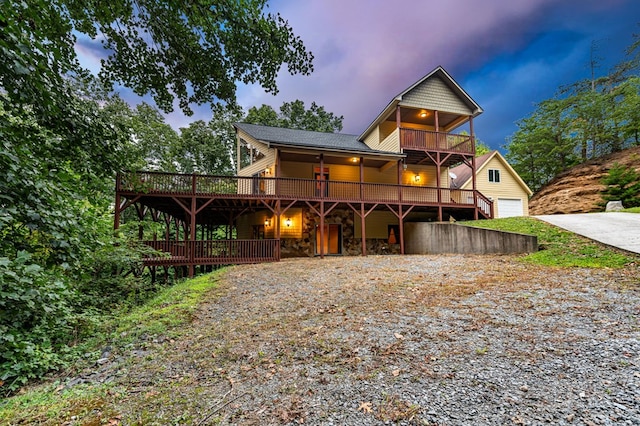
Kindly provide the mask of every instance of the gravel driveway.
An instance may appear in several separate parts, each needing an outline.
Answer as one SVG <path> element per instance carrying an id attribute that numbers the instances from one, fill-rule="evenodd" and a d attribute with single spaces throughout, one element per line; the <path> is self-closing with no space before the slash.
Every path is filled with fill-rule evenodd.
<path id="1" fill-rule="evenodd" d="M 640 425 L 640 296 L 637 265 L 623 270 L 557 269 L 528 265 L 511 256 L 375 256 L 285 260 L 279 263 L 233 267 L 225 272 L 222 286 L 200 310 L 194 323 L 177 340 L 150 342 L 127 359 L 109 367 L 117 385 L 126 390 L 117 403 L 123 424 L 180 424 L 198 424 L 447 425 L 563 424 L 580 425 Z"/>

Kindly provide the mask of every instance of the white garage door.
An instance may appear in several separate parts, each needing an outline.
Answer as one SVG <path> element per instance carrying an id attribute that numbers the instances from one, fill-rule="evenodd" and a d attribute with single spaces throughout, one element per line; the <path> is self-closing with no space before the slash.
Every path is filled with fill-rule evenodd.
<path id="1" fill-rule="evenodd" d="M 519 216 L 523 216 L 523 206 L 522 199 L 505 199 L 499 198 L 497 204 L 497 217 L 501 218 L 508 217 Z"/>

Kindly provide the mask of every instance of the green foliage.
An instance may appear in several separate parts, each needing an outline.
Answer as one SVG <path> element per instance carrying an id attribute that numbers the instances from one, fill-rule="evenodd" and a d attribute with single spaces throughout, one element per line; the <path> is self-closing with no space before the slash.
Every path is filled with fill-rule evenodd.
<path id="1" fill-rule="evenodd" d="M 93 323 L 94 313 L 112 308 L 114 304 L 130 306 L 148 298 L 155 289 L 141 271 L 141 259 L 149 250 L 131 242 L 125 229 L 119 237 L 112 234 L 112 204 L 115 172 L 127 169 L 160 168 L 167 170 L 224 173 L 231 169 L 230 141 L 233 130 L 229 122 L 195 123 L 178 136 L 155 109 L 144 103 L 133 110 L 120 99 L 107 95 L 114 83 L 122 84 L 140 95 L 150 94 L 163 111 L 172 111 L 174 97 L 183 111 L 190 114 L 190 104 L 214 103 L 214 114 L 224 115 L 217 105 L 227 104 L 227 111 L 234 111 L 236 82 L 259 83 L 268 91 L 276 93 L 276 74 L 285 63 L 290 73 L 308 74 L 312 69 L 312 56 L 282 17 L 265 13 L 266 0 L 224 0 L 211 3 L 164 0 L 116 0 L 105 2 L 66 0 L 4 0 L 0 6 L 0 118 L 0 380 L 12 388 L 62 363 L 68 346 Z M 77 37 L 85 37 L 82 42 L 105 48 L 98 80 L 81 67 L 76 56 Z"/>
<path id="2" fill-rule="evenodd" d="M 626 166 L 615 163 L 608 172 L 608 174 L 600 180 L 606 187 L 602 192 L 602 196 L 605 205 L 607 201 L 622 201 L 623 206 L 628 207 L 636 207 L 640 206 L 640 174 L 633 166 Z"/>
<path id="3" fill-rule="evenodd" d="M 632 72 L 638 69 L 637 49 L 639 45 L 637 40 L 628 51 L 629 59 L 621 63 L 607 76 L 577 82 L 562 90 L 556 98 L 546 100 L 538 104 L 534 112 L 517 123 L 518 129 L 511 137 L 506 146 L 508 151 L 506 157 L 515 169 L 534 192 L 540 188 L 558 174 L 578 163 L 619 151 L 640 142 L 640 79 Z"/>
<path id="4" fill-rule="evenodd" d="M 32 257 L 28 252 L 20 251 L 13 260 L 0 256 L 0 382 L 8 382 L 6 387 L 12 390 L 25 383 L 29 379 L 37 377 L 62 364 L 61 349 L 70 329 L 69 319 L 71 315 L 69 301 L 71 293 L 59 271 L 47 271 L 33 261 Z"/>
<path id="5" fill-rule="evenodd" d="M 479 157 L 492 151 L 492 150 L 488 145 L 481 141 L 477 140 L 476 141 L 476 157 Z"/>
<path id="6" fill-rule="evenodd" d="M 538 237 L 539 251 L 522 257 L 524 261 L 545 266 L 598 268 L 620 268 L 628 264 L 640 261 L 640 256 L 627 255 L 620 252 L 534 218 L 528 217 L 515 217 L 499 219 L 472 221 L 464 222 L 464 225 L 490 229 L 534 235 Z"/>
<path id="7" fill-rule="evenodd" d="M 169 336 L 180 333 L 192 318 L 193 314 L 199 305 L 212 297 L 212 293 L 218 286 L 218 275 L 223 270 L 182 281 L 169 288 L 163 289 L 142 305 L 127 312 L 99 317 L 92 336 L 82 344 L 82 353 L 98 352 L 107 345 L 111 346 L 117 351 L 133 342 L 139 342 L 139 336 Z M 104 404 L 105 400 L 111 400 L 118 391 L 106 385 L 80 385 L 60 391 L 57 383 L 34 386 L 10 398 L 0 400 L 0 421 L 12 424 L 21 424 L 25 422 L 34 422 L 38 419 L 53 419 L 57 425 L 59 419 L 68 418 L 72 415 L 81 416 L 86 423 L 97 406 Z M 105 419 L 114 418 L 118 413 L 106 411 L 97 416 Z"/>
<path id="8" fill-rule="evenodd" d="M 0 358 L 0 379 L 11 389 L 29 379 L 40 375 L 63 362 L 67 346 L 73 338 L 77 319 L 87 307 L 104 306 L 109 297 L 131 292 L 129 286 L 134 278 L 127 278 L 125 283 L 119 273 L 125 269 L 112 269 L 109 276 L 95 272 L 106 260 L 111 263 L 142 256 L 140 251 L 128 249 L 126 253 L 113 250 L 101 259 L 102 248 L 115 247 L 112 235 L 112 219 L 109 212 L 114 173 L 120 161 L 129 161 L 127 133 L 116 124 L 111 125 L 98 101 L 77 97 L 69 107 L 75 109 L 75 117 L 69 116 L 63 120 L 70 128 L 38 120 L 33 108 L 13 106 L 6 97 L 0 97 L 0 256 L 2 263 L 0 305 L 0 334 L 3 340 Z"/>
<path id="9" fill-rule="evenodd" d="M 578 163 L 578 158 L 575 153 L 575 146 L 568 129 L 569 118 L 566 113 L 566 100 L 546 100 L 539 104 L 536 111 L 529 117 L 521 120 L 517 123 L 519 129 L 512 137 L 507 147 L 508 151 L 505 157 L 531 189 L 535 192 L 557 174 Z"/>
<path id="10" fill-rule="evenodd" d="M 290 73 L 310 74 L 313 56 L 280 15 L 265 14 L 266 0 L 221 0 L 211 3 L 164 0 L 114 0 L 107 2 L 83 2 L 75 0 L 5 0 L 0 5 L 0 25 L 5 36 L 0 41 L 0 83 L 11 99 L 43 106 L 51 111 L 63 105 L 55 100 L 65 96 L 62 76 L 68 73 L 84 73 L 78 63 L 75 50 L 78 33 L 89 37 L 94 44 L 101 42 L 105 55 L 99 75 L 103 83 L 110 88 L 116 82 L 130 88 L 138 95 L 150 94 L 164 112 L 172 111 L 174 97 L 178 99 L 180 107 L 187 114 L 192 113 L 189 104 L 215 103 L 219 101 L 235 103 L 236 82 L 258 83 L 269 92 L 277 92 L 276 75 L 284 63 Z"/>
<path id="11" fill-rule="evenodd" d="M 307 110 L 303 101 L 299 100 L 291 102 L 285 102 L 280 108 L 280 113 L 278 113 L 271 107 L 264 104 L 259 108 L 251 107 L 243 121 L 249 123 L 270 126 L 313 131 L 324 132 L 337 132 L 342 130 L 342 126 L 343 116 L 336 116 L 331 112 L 325 111 L 324 107 L 312 102 L 311 107 Z"/>

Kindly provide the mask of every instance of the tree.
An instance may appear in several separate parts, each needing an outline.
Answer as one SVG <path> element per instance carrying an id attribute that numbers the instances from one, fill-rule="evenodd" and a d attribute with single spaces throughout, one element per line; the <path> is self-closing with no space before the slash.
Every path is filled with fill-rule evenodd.
<path id="1" fill-rule="evenodd" d="M 560 172 L 576 164 L 578 160 L 575 154 L 575 141 L 570 136 L 569 127 L 570 119 L 565 112 L 565 100 L 553 99 L 541 102 L 532 115 L 517 122 L 519 129 L 511 138 L 507 146 L 506 158 L 530 188 L 535 191 Z"/>
<path id="2" fill-rule="evenodd" d="M 622 201 L 623 206 L 628 208 L 640 206 L 640 173 L 634 168 L 630 166 L 626 167 L 623 165 L 615 163 L 608 172 L 601 182 L 607 187 L 602 191 L 602 197 L 605 202 L 612 201 Z"/>
<path id="3" fill-rule="evenodd" d="M 327 112 L 324 107 L 312 102 L 311 107 L 307 110 L 303 101 L 299 100 L 291 102 L 285 102 L 280 108 L 280 113 L 278 113 L 270 106 L 264 104 L 259 108 L 254 107 L 250 108 L 244 120 L 246 123 L 259 124 L 269 126 L 323 132 L 337 132 L 342 130 L 342 126 L 343 116 L 337 116 L 331 112 Z"/>
<path id="4" fill-rule="evenodd" d="M 218 0 L 213 3 L 200 0 L 188 2 L 177 0 L 112 0 L 108 2 L 90 2 L 74 0 L 5 0 L 0 5 L 0 25 L 4 35 L 0 40 L 0 84 L 14 102 L 42 105 L 49 112 L 61 103 L 55 100 L 67 96 L 61 83 L 66 74 L 87 74 L 79 65 L 75 50 L 78 34 L 82 34 L 94 41 L 101 40 L 105 56 L 98 76 L 108 89 L 116 82 L 130 88 L 138 95 L 151 94 L 157 105 L 165 112 L 172 111 L 174 97 L 178 99 L 180 107 L 187 114 L 191 113 L 190 103 L 235 103 L 236 82 L 258 83 L 269 92 L 277 92 L 276 77 L 282 65 L 286 63 L 289 73 L 311 73 L 313 55 L 306 50 L 301 40 L 280 15 L 264 14 L 267 0 Z"/>

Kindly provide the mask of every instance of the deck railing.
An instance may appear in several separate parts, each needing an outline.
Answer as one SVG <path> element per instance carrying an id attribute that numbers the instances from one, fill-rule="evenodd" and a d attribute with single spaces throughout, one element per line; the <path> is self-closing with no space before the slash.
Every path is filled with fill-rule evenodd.
<path id="1" fill-rule="evenodd" d="M 401 148 L 413 150 L 452 152 L 462 154 L 475 154 L 473 139 L 470 135 L 453 134 L 442 132 L 400 128 L 400 144 Z"/>
<path id="2" fill-rule="evenodd" d="M 213 196 L 219 198 L 241 198 L 252 199 L 256 197 L 266 199 L 353 202 L 382 203 L 399 203 L 432 206 L 437 204 L 465 207 L 477 207 L 487 214 L 491 209 L 492 202 L 478 192 L 475 198 L 473 190 L 452 189 L 407 185 L 338 181 L 322 181 L 310 179 L 253 177 L 197 175 L 184 175 L 155 172 L 130 172 L 118 176 L 118 191 L 125 192 L 178 196 L 182 195 Z"/>
<path id="3" fill-rule="evenodd" d="M 200 265 L 209 264 L 227 264 L 258 263 L 278 260 L 278 240 L 273 239 L 251 240 L 207 240 L 185 241 L 144 241 L 143 243 L 161 253 L 149 256 L 145 259 L 145 263 L 150 264 L 168 265 L 187 264 L 191 263 Z"/>

